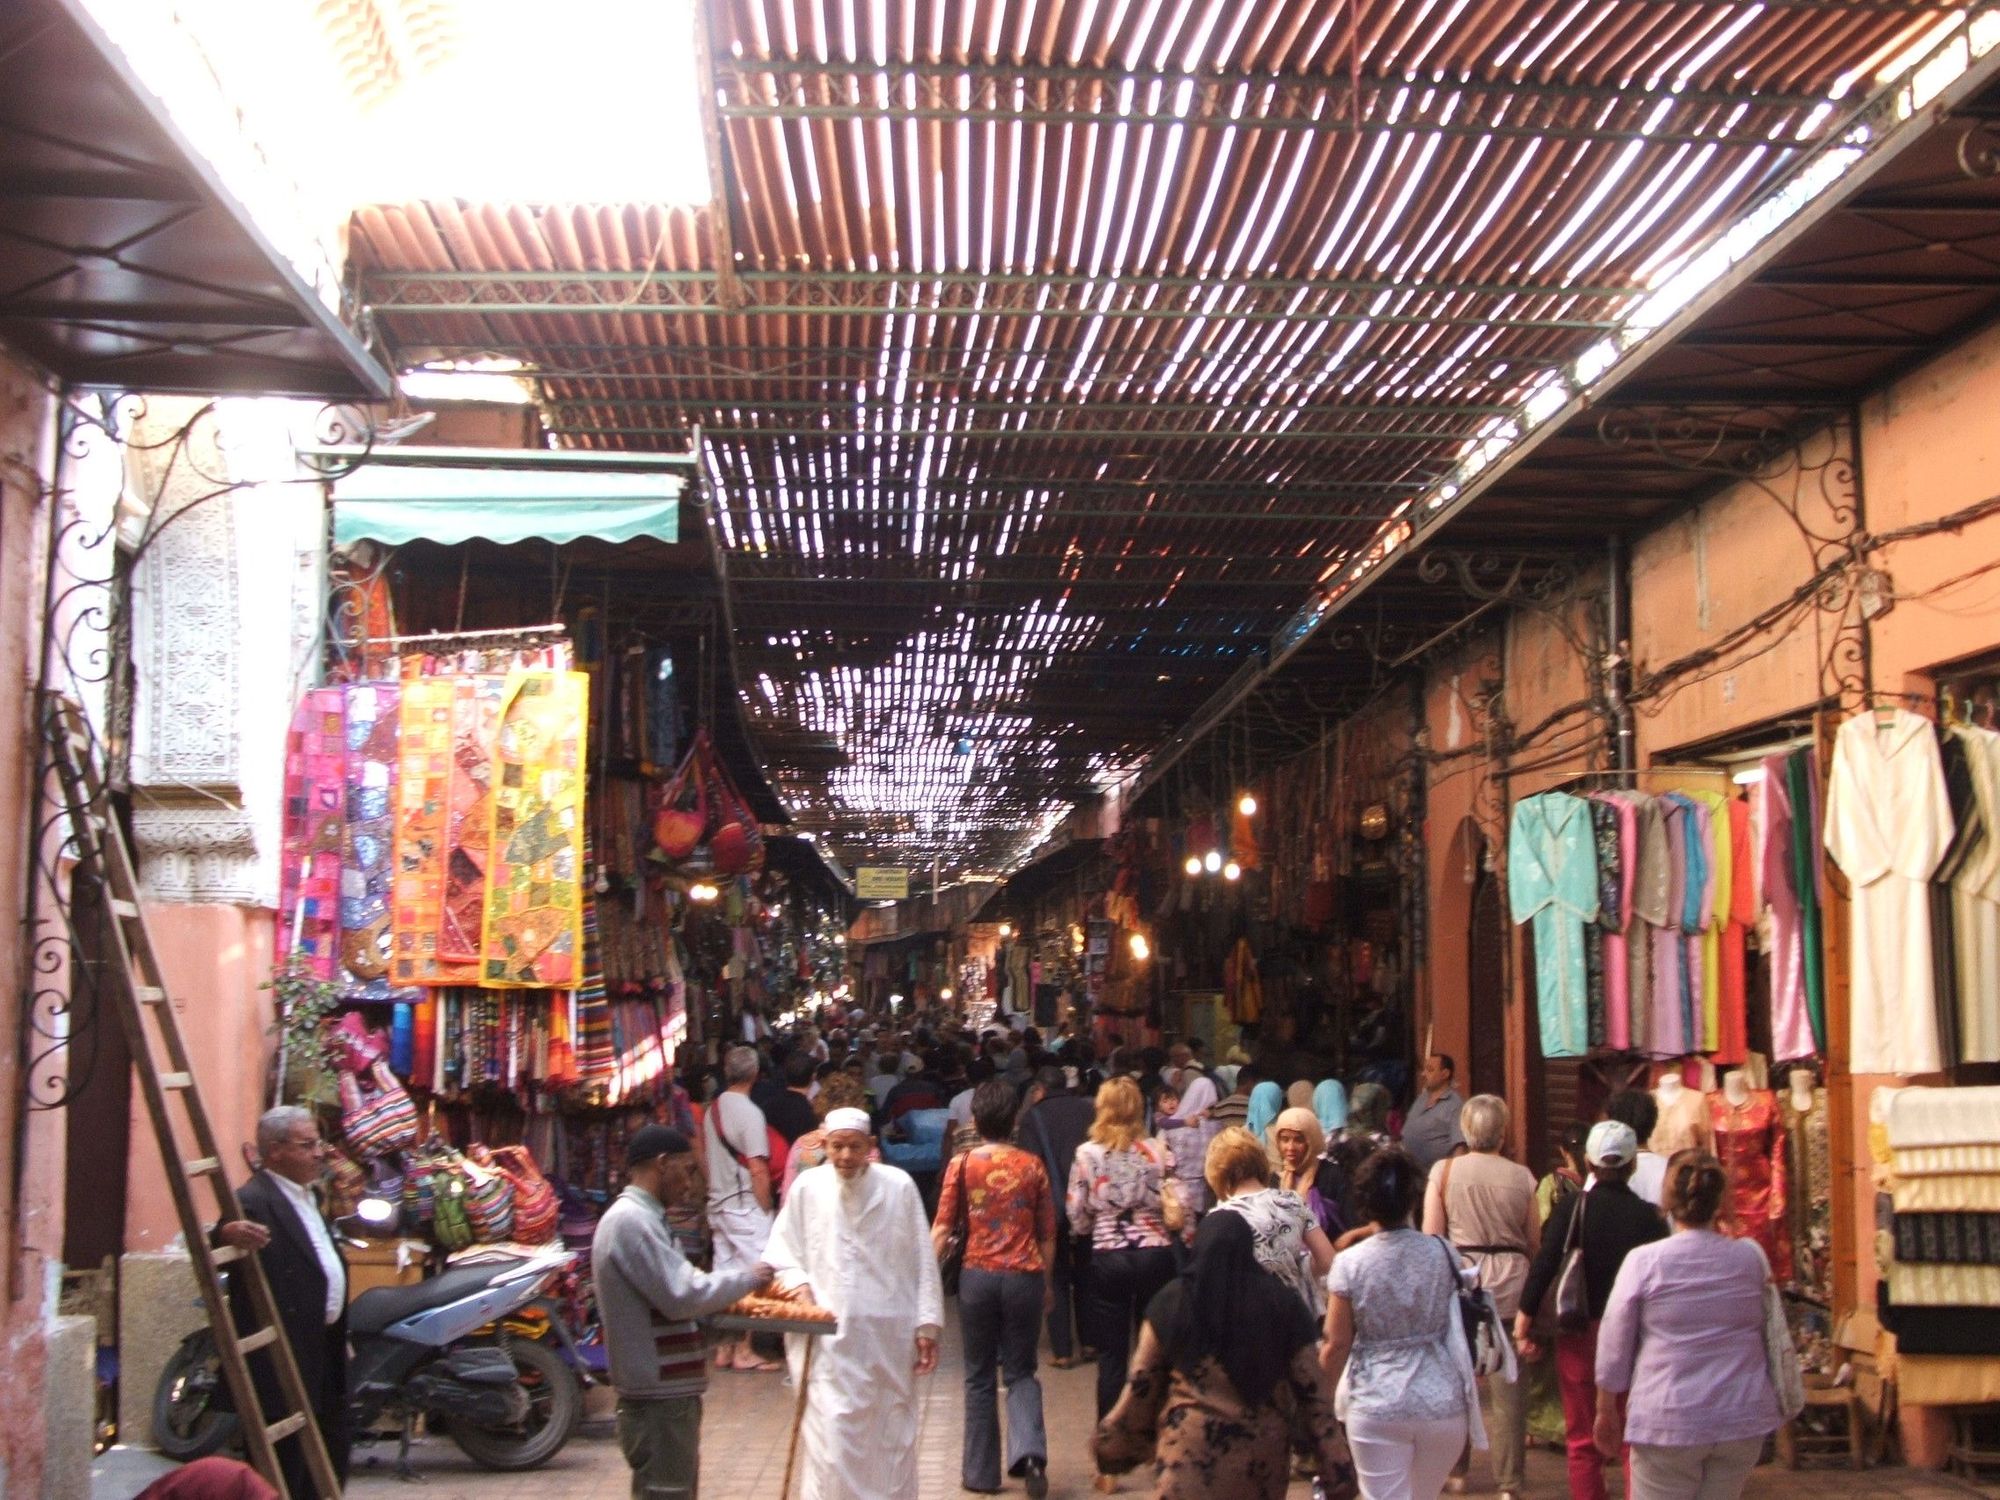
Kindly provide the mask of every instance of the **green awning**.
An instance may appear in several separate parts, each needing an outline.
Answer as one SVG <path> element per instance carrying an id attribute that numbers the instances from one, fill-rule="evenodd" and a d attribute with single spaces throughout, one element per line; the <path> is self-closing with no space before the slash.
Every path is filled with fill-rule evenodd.
<path id="1" fill-rule="evenodd" d="M 504 545 L 534 538 L 559 543 L 591 538 L 615 543 L 646 538 L 677 542 L 682 477 L 657 473 L 605 472 L 595 470 L 376 466 L 365 463 L 333 485 L 335 546 L 367 540 L 395 546 L 415 540 L 457 544 L 478 537 Z"/>

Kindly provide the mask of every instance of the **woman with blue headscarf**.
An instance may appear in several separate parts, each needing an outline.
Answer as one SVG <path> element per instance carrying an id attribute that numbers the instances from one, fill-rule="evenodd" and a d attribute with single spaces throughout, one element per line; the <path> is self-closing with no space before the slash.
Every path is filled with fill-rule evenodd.
<path id="1" fill-rule="evenodd" d="M 1258 1083 L 1249 1096 L 1245 1126 L 1268 1150 L 1273 1148 L 1268 1131 L 1284 1107 L 1284 1093 L 1274 1081 L 1266 1080 Z"/>
<path id="2" fill-rule="evenodd" d="M 1312 1107 L 1325 1139 L 1330 1145 L 1346 1124 L 1348 1113 L 1347 1095 L 1343 1084 L 1336 1078 L 1327 1078 L 1319 1083 L 1313 1092 Z"/>

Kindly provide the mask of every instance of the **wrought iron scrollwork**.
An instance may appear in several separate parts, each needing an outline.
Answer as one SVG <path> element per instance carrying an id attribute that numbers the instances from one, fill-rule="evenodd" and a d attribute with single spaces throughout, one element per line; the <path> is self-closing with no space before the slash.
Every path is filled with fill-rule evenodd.
<path id="1" fill-rule="evenodd" d="M 1708 476 L 1761 495 L 1777 508 L 1797 534 L 1809 565 L 1801 608 L 1811 619 L 1820 650 L 1821 696 L 1850 712 L 1868 702 L 1872 687 L 1863 596 L 1868 569 L 1851 414 L 1846 407 L 1777 412 L 1759 407 L 1694 406 L 1646 408 L 1608 412 L 1598 421 L 1598 439 L 1609 447 L 1640 451 L 1675 469 Z"/>
<path id="2" fill-rule="evenodd" d="M 140 395 L 68 400 L 60 408 L 58 480 L 39 496 L 48 509 L 41 640 L 36 686 L 36 756 L 24 920 L 28 952 L 22 1026 L 17 1045 L 28 1106 L 36 1111 L 67 1107 L 88 1087 L 102 1049 L 105 984 L 126 982 L 108 971 L 115 949 L 103 941 L 107 912 L 94 873 L 77 863 L 77 827 L 85 815 L 116 818 L 115 807 L 79 807 L 69 800 L 50 755 L 53 736 L 64 732 L 59 711 L 66 700 L 83 704 L 91 743 L 79 752 L 93 759 L 106 786 L 120 786 L 131 721 L 131 608 L 134 571 L 158 538 L 190 511 L 251 487 L 276 482 L 321 484 L 365 463 L 376 442 L 366 413 L 348 405 L 323 407 L 314 426 L 317 441 L 355 446 L 356 452 L 311 473 L 283 478 L 231 475 L 232 439 L 213 401 L 168 426 Z M 170 511 L 162 509 L 172 483 L 182 496 Z"/>

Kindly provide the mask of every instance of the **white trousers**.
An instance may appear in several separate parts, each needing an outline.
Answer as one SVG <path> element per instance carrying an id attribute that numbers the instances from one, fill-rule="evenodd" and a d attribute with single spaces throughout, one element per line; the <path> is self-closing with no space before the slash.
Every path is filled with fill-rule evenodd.
<path id="1" fill-rule="evenodd" d="M 1467 1441 L 1466 1419 L 1397 1420 L 1352 1413 L 1346 1423 L 1347 1434 L 1362 1496 L 1367 1500 L 1437 1500 Z"/>
<path id="2" fill-rule="evenodd" d="M 1737 1500 L 1760 1456 L 1764 1438 L 1754 1437 L 1703 1445 L 1673 1446 L 1631 1443 L 1631 1500 Z"/>

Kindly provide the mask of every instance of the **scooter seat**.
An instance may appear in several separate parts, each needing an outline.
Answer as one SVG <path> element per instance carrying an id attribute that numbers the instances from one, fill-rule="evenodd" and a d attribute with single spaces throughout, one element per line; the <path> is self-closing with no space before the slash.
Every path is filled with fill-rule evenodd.
<path id="1" fill-rule="evenodd" d="M 349 1331 L 360 1334 L 375 1334 L 412 1315 L 445 1305 L 481 1291 L 503 1273 L 509 1272 L 521 1263 L 516 1260 L 502 1260 L 453 1269 L 414 1284 L 370 1289 L 354 1299 L 348 1310 Z"/>

